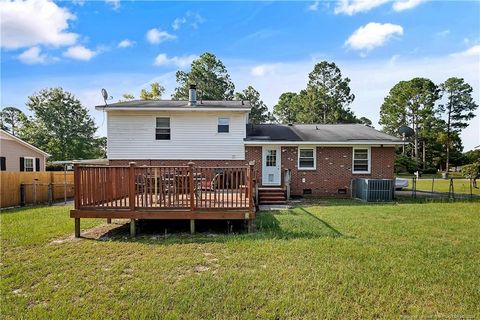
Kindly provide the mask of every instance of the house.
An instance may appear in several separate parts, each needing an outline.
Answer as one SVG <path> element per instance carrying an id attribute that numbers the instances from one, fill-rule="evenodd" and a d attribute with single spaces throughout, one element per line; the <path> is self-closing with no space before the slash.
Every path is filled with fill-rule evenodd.
<path id="1" fill-rule="evenodd" d="M 395 146 L 403 144 L 401 140 L 365 126 L 356 124 L 322 125 L 310 125 L 250 124 L 248 120 L 251 107 L 247 101 L 197 101 L 195 86 L 190 86 L 189 101 L 147 101 L 141 100 L 116 103 L 95 107 L 106 113 L 107 125 L 107 148 L 108 166 L 75 165 L 75 205 L 69 216 L 75 219 L 75 236 L 80 237 L 80 218 L 121 218 L 130 219 L 131 236 L 135 235 L 136 219 L 161 219 L 190 220 L 190 231 L 195 233 L 195 221 L 212 219 L 239 220 L 247 222 L 250 231 L 256 216 L 255 203 L 284 203 L 287 194 L 344 197 L 351 197 L 353 180 L 358 177 L 366 177 L 376 179 L 392 179 L 394 175 Z"/>
<path id="2" fill-rule="evenodd" d="M 3 130 L 0 130 L 0 165 L 1 171 L 45 171 L 46 160 L 50 155 L 47 153 L 24 141 L 17 137 Z"/>
<path id="3" fill-rule="evenodd" d="M 282 194 L 277 189 L 289 182 L 291 194 L 342 197 L 350 196 L 352 180 L 358 177 L 365 177 L 377 179 L 394 179 L 394 168 L 395 146 L 403 144 L 401 140 L 361 124 L 310 125 L 296 124 L 291 125 L 271 124 L 248 124 L 250 106 L 246 101 L 197 101 L 195 87 L 191 86 L 189 101 L 145 101 L 140 100 L 115 103 L 104 106 L 97 106 L 96 110 L 106 111 L 107 125 L 108 157 L 110 165 L 128 165 L 131 161 L 139 165 L 162 166 L 185 165 L 190 162 L 203 166 L 236 166 L 253 163 L 261 193 L 274 193 L 263 197 L 271 202 L 285 200 L 277 197 Z"/>

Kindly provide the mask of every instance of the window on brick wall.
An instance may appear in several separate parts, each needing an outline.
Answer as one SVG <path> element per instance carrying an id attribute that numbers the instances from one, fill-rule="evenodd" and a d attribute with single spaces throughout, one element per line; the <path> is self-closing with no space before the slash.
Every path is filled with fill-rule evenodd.
<path id="1" fill-rule="evenodd" d="M 371 162 L 370 148 L 360 147 L 356 147 L 358 148 L 353 148 L 353 167 L 352 171 L 353 173 L 366 174 L 370 174 Z"/>
<path id="2" fill-rule="evenodd" d="M 305 148 L 301 147 L 300 149 L 299 147 L 298 158 L 298 168 L 304 170 L 314 170 L 316 167 L 316 148 Z"/>

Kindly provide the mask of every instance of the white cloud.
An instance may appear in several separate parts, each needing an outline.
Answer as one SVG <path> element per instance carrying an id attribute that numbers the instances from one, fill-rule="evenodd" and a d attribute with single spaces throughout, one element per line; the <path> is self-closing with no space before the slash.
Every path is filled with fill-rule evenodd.
<path id="1" fill-rule="evenodd" d="M 250 74 L 255 77 L 261 77 L 274 72 L 276 67 L 274 64 L 261 64 L 263 65 L 258 65 L 251 68 Z"/>
<path id="2" fill-rule="evenodd" d="M 366 12 L 371 10 L 388 2 L 391 2 L 391 0 L 341 0 L 337 4 L 334 10 L 334 14 L 344 13 L 342 14 L 352 15 L 358 13 Z M 392 9 L 398 12 L 406 10 L 411 9 L 417 6 L 426 0 L 397 0 L 393 2 Z"/>
<path id="3" fill-rule="evenodd" d="M 41 64 L 46 63 L 47 56 L 46 54 L 42 54 L 41 51 L 40 47 L 36 46 L 26 50 L 18 56 L 18 59 L 22 62 L 26 64 Z"/>
<path id="4" fill-rule="evenodd" d="M 125 39 L 120 42 L 118 42 L 120 43 L 116 46 L 120 48 L 125 48 L 133 46 L 135 43 L 136 42 L 128 39 Z"/>
<path id="5" fill-rule="evenodd" d="M 343 13 L 344 14 L 351 15 L 362 12 L 366 12 L 389 1 L 390 0 L 341 0 L 337 5 L 334 10 L 335 14 Z"/>
<path id="6" fill-rule="evenodd" d="M 444 37 L 448 36 L 451 32 L 449 29 L 445 29 L 445 30 L 440 31 L 436 33 L 436 36 L 440 37 Z"/>
<path id="7" fill-rule="evenodd" d="M 9 49 L 14 49 L 39 45 L 47 45 L 60 46 L 71 45 L 76 42 L 78 35 L 67 31 L 69 25 L 69 21 L 76 19 L 75 15 L 71 13 L 68 9 L 60 7 L 52 1 L 46 0 L 32 0 L 30 1 L 0 1 L 0 18 L 1 40 L 1 47 Z"/>
<path id="8" fill-rule="evenodd" d="M 402 11 L 411 9 L 417 6 L 426 0 L 400 0 L 395 2 L 394 3 L 392 7 L 395 11 Z"/>
<path id="9" fill-rule="evenodd" d="M 316 1 L 315 1 L 309 5 L 308 5 L 307 9 L 310 11 L 317 11 L 319 7 L 320 1 L 318 0 Z"/>
<path id="10" fill-rule="evenodd" d="M 166 31 L 162 31 L 156 28 L 151 28 L 153 29 L 148 30 L 146 34 L 147 41 L 153 44 L 158 44 L 165 41 L 173 40 L 177 38 L 175 35 L 170 34 Z"/>
<path id="11" fill-rule="evenodd" d="M 185 17 L 181 17 L 183 18 L 177 18 L 173 21 L 172 26 L 172 27 L 174 30 L 178 30 L 181 26 L 183 24 L 187 22 L 185 21 L 187 21 Z"/>
<path id="12" fill-rule="evenodd" d="M 197 57 L 196 55 L 192 55 L 182 56 L 180 57 L 174 56 L 170 58 L 166 54 L 162 53 L 163 54 L 160 54 L 155 58 L 154 65 L 159 66 L 173 65 L 180 68 L 183 68 L 190 65 Z"/>
<path id="13" fill-rule="evenodd" d="M 472 47 L 471 47 L 466 50 L 461 52 L 454 53 L 450 56 L 457 57 L 475 57 L 480 58 L 480 45 L 476 45 Z"/>
<path id="14" fill-rule="evenodd" d="M 396 35 L 403 35 L 403 30 L 402 26 L 388 23 L 383 24 L 379 23 L 371 22 L 366 25 L 359 28 L 346 40 L 345 45 L 353 49 L 358 50 L 362 50 L 369 51 L 377 47 L 381 46 L 391 38 Z"/>
<path id="15" fill-rule="evenodd" d="M 177 17 L 172 23 L 172 28 L 175 30 L 181 29 L 182 25 L 187 24 L 191 26 L 192 28 L 196 29 L 200 26 L 199 25 L 205 22 L 205 19 L 197 12 L 187 11 L 183 17 Z"/>
<path id="16" fill-rule="evenodd" d="M 104 1 L 114 9 L 112 10 L 119 10 L 120 6 L 120 0 L 106 0 Z"/>
<path id="17" fill-rule="evenodd" d="M 68 48 L 69 49 L 62 54 L 66 57 L 67 57 L 78 60 L 87 61 L 88 61 L 95 56 L 98 52 L 89 49 L 83 46 L 79 45 Z"/>

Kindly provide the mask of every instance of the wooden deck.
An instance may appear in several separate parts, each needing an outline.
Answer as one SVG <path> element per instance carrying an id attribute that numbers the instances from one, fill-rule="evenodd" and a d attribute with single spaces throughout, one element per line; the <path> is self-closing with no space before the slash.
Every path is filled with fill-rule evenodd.
<path id="1" fill-rule="evenodd" d="M 76 236 L 79 236 L 80 218 L 130 218 L 133 225 L 136 219 L 190 219 L 192 230 L 194 230 L 194 221 L 198 219 L 239 219 L 251 222 L 255 217 L 253 183 L 254 178 L 253 166 L 235 167 L 197 167 L 192 163 L 187 166 L 163 167 L 157 166 L 146 166 L 138 167 L 132 162 L 129 166 L 75 166 L 75 209 L 71 211 L 70 217 L 75 218 Z"/>

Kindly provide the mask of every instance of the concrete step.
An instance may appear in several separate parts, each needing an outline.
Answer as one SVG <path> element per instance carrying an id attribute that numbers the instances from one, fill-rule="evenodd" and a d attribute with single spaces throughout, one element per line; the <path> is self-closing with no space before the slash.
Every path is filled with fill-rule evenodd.
<path id="1" fill-rule="evenodd" d="M 273 204 L 286 204 L 286 201 L 284 200 L 272 200 L 268 201 L 260 201 L 259 203 L 260 205 Z"/>

